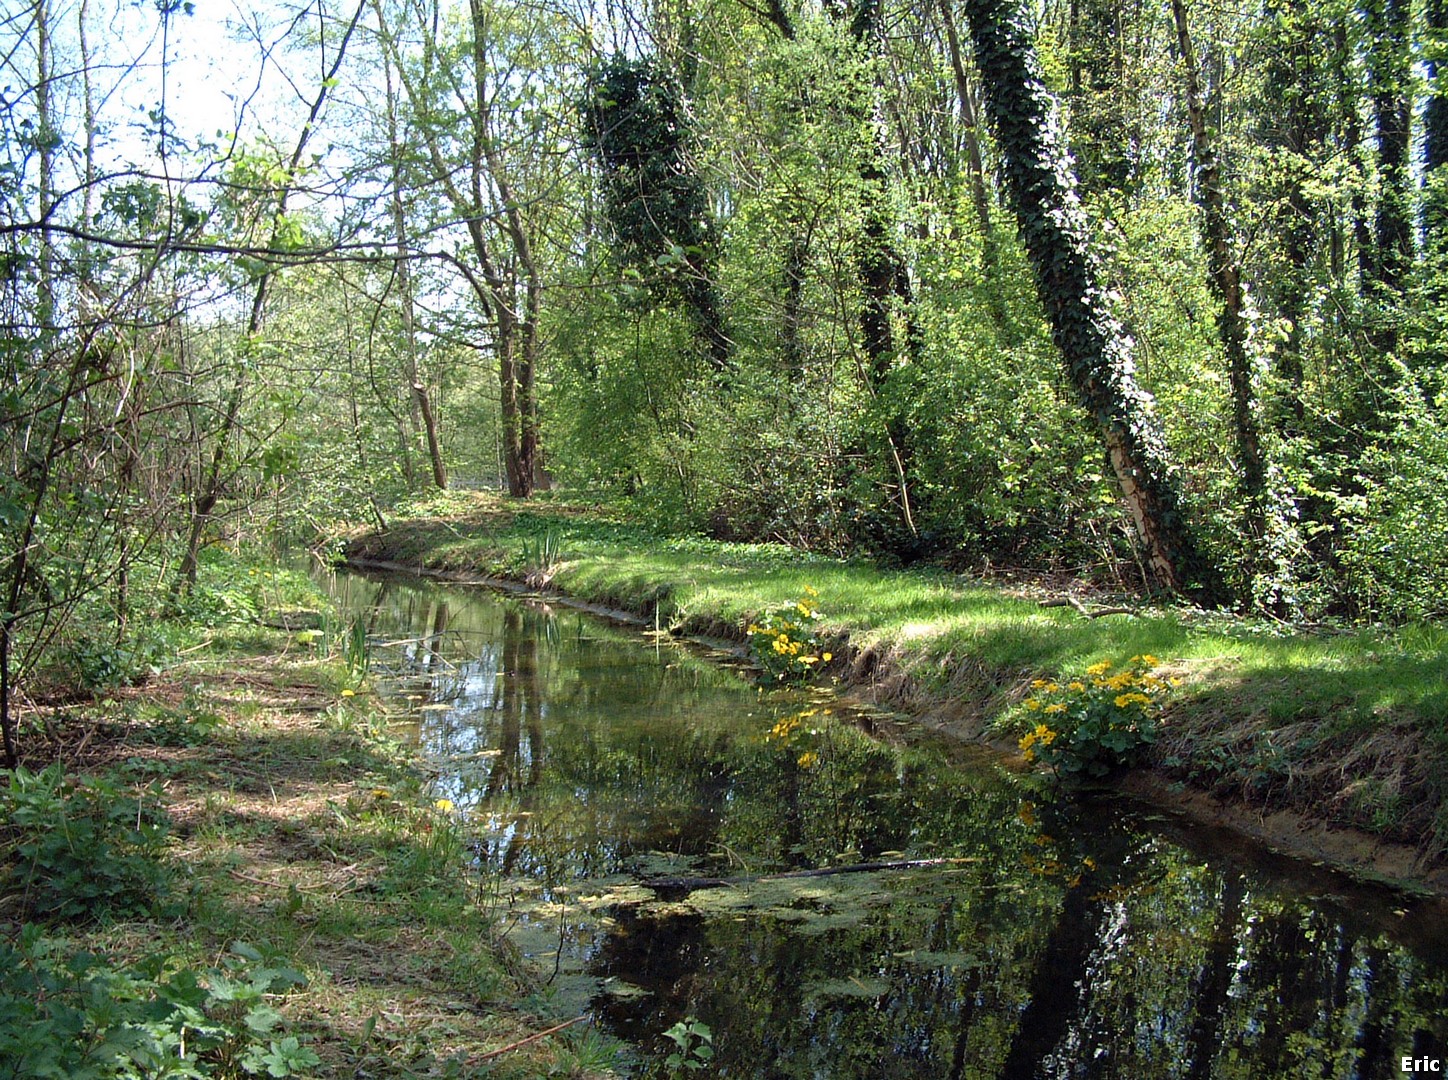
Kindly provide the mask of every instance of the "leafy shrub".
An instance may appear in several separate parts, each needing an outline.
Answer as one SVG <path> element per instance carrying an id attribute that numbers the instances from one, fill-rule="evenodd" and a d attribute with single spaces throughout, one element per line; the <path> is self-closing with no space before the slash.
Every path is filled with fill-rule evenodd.
<path id="1" fill-rule="evenodd" d="M 1448 429 L 1441 421 L 1441 410 L 1448 397 L 1432 406 L 1415 390 L 1401 395 L 1396 403 L 1401 416 L 1399 428 L 1371 446 L 1352 464 L 1359 493 L 1334 497 L 1343 543 L 1339 558 L 1344 579 L 1343 593 L 1355 615 L 1371 619 L 1412 620 L 1442 619 L 1448 612 L 1448 501 L 1442 497 L 1448 481 Z"/>
<path id="2" fill-rule="evenodd" d="M 825 652 L 813 624 L 822 618 L 817 606 L 817 591 L 807 586 L 801 599 L 770 612 L 757 621 L 746 626 L 751 658 L 763 672 L 765 681 L 789 682 L 807 679 L 818 664 L 832 660 L 832 654 Z"/>
<path id="3" fill-rule="evenodd" d="M 38 774 L 21 767 L 11 773 L 9 785 L 0 795 L 3 824 L 0 828 L 0 866 L 8 871 L 0 881 L 3 892 L 18 895 L 26 916 L 60 920 L 86 919 L 105 913 L 122 916 L 152 914 L 163 907 L 170 894 L 172 874 L 162 852 L 170 821 L 160 805 L 160 790 L 153 786 L 136 793 L 105 776 L 78 781 L 66 778 L 58 762 Z"/>
<path id="4" fill-rule="evenodd" d="M 1033 683 L 1034 694 L 1025 700 L 1025 708 L 1036 717 L 1035 726 L 1018 741 L 1027 761 L 1041 760 L 1058 775 L 1103 776 L 1114 768 L 1134 763 L 1143 748 L 1155 743 L 1159 721 L 1159 697 L 1169 686 L 1165 680 L 1151 673 L 1158 662 L 1155 657 L 1140 654 L 1114 672 L 1108 660 L 1088 667 L 1084 676 L 1063 684 L 1040 678 Z"/>
<path id="5" fill-rule="evenodd" d="M 101 635 L 87 636 L 67 648 L 59 659 L 60 665 L 73 685 L 92 691 L 140 684 L 159 672 L 160 661 L 175 652 L 175 646 L 163 626 L 141 630 L 118 642 Z"/>
<path id="6" fill-rule="evenodd" d="M 156 1077 L 295 1077 L 321 1062 L 295 1036 L 275 1036 L 283 1018 L 271 1004 L 271 997 L 305 983 L 304 977 L 290 968 L 266 966 L 257 951 L 238 943 L 218 967 L 200 972 L 174 968 L 164 957 L 152 956 L 129 968 L 116 967 L 105 958 L 86 953 L 70 954 L 27 924 L 15 945 L 0 941 L 0 1074 L 42 1080 L 149 1080 Z"/>

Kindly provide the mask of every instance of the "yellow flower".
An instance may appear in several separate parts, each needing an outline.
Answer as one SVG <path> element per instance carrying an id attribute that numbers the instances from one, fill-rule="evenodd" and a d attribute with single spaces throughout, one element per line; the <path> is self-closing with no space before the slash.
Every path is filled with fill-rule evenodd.
<path id="1" fill-rule="evenodd" d="M 340 696 L 346 698 L 355 696 L 355 691 L 350 688 L 343 688 L 340 692 Z"/>
<path id="2" fill-rule="evenodd" d="M 822 653 L 822 660 L 827 663 L 833 659 L 833 655 L 829 652 Z"/>
<path id="3" fill-rule="evenodd" d="M 438 810 L 445 813 L 454 811 L 455 805 L 451 800 L 444 798 L 435 800 L 434 807 Z"/>
<path id="4" fill-rule="evenodd" d="M 1044 688 L 1047 684 L 1047 680 L 1043 678 L 1038 678 L 1033 681 L 1031 685 L 1033 689 L 1039 689 Z"/>
<path id="5" fill-rule="evenodd" d="M 818 763 L 819 759 L 818 754 L 812 751 L 807 751 L 798 758 L 797 763 L 800 768 L 807 769 L 814 767 Z"/>
<path id="6" fill-rule="evenodd" d="M 1029 698 L 1025 700 L 1024 705 L 1029 711 L 1038 711 L 1041 707 L 1041 702 L 1033 698 Z"/>
<path id="7" fill-rule="evenodd" d="M 804 602 L 797 602 L 795 607 L 804 617 L 808 618 L 813 617 L 814 613 Z"/>
<path id="8" fill-rule="evenodd" d="M 1068 689 L 1074 692 L 1083 692 L 1086 688 L 1085 684 L 1079 681 L 1073 681 L 1068 684 Z"/>
<path id="9" fill-rule="evenodd" d="M 1066 711 L 1067 706 L 1063 703 L 1057 702 L 1045 706 L 1044 711 L 1046 713 L 1061 713 Z"/>
<path id="10" fill-rule="evenodd" d="M 1088 675 L 1096 676 L 1102 674 L 1111 668 L 1112 664 L 1108 661 L 1102 661 L 1088 667 L 1086 670 Z"/>
<path id="11" fill-rule="evenodd" d="M 1054 740 L 1057 733 L 1048 727 L 1045 723 L 1037 725 L 1034 733 L 1039 741 L 1042 745 L 1050 745 Z"/>
<path id="12" fill-rule="evenodd" d="M 818 597 L 818 591 L 811 586 L 807 585 L 803 587 L 803 593 L 811 597 Z"/>

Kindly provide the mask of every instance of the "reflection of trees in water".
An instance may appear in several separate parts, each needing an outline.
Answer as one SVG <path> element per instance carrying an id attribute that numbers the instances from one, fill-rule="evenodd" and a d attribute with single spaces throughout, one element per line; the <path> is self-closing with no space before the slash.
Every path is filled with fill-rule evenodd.
<path id="1" fill-rule="evenodd" d="M 848 920 L 802 893 L 795 912 L 675 916 L 622 908 L 592 947 L 594 970 L 640 987 L 644 996 L 598 1005 L 615 1029 L 645 1042 L 691 1012 L 714 1025 L 721 1063 L 739 1076 L 944 1077 L 1267 1080 L 1286 1076 L 1389 1077 L 1403 1054 L 1444 1057 L 1448 1025 L 1448 968 L 1399 948 L 1369 921 L 1267 892 L 1255 877 L 1232 867 L 1208 868 L 1184 849 L 1089 811 L 1025 816 L 1015 787 L 867 740 L 847 727 L 821 727 L 808 745 L 767 744 L 762 737 L 780 717 L 734 680 L 585 621 L 506 603 L 462 604 L 442 592 L 384 585 L 362 603 L 371 634 L 416 636 L 403 665 L 455 708 L 426 713 L 424 738 L 438 752 L 487 751 L 472 775 L 469 802 L 505 825 L 484 855 L 490 865 L 554 882 L 635 868 L 642 853 L 655 849 L 688 856 L 706 873 L 741 873 L 722 854 L 726 847 L 749 861 L 748 873 L 898 850 L 976 859 L 949 876 L 901 878 L 887 898 Z"/>
<path id="2" fill-rule="evenodd" d="M 725 916 L 702 923 L 705 943 L 697 944 L 698 916 L 686 916 L 689 937 L 673 984 L 658 976 L 657 944 L 678 942 L 671 920 L 627 914 L 600 945 L 598 971 L 633 981 L 629 972 L 647 967 L 646 999 L 606 1004 L 605 1015 L 621 1034 L 640 1039 L 692 1013 L 715 1025 L 721 1065 L 733 1074 L 778 1077 L 1071 1077 L 1128 1080 L 1194 1076 L 1254 1080 L 1305 1076 L 1374 1078 L 1396 1075 L 1394 1054 L 1442 1052 L 1445 995 L 1441 969 L 1426 981 L 1420 964 L 1382 939 L 1366 943 L 1336 918 L 1255 895 L 1243 874 L 1166 861 L 1154 838 L 1119 831 L 1091 837 L 1089 847 L 1053 841 L 1055 860 L 1069 867 L 1088 849 L 1096 868 L 1072 886 L 1073 873 L 1023 876 L 1020 861 L 990 859 L 941 897 L 935 885 L 924 899 L 905 886 L 886 908 L 857 923 L 823 930 L 794 918 Z M 941 956 L 920 964 L 921 949 Z"/>
<path id="3" fill-rule="evenodd" d="M 1193 983 L 1194 998 L 1192 1023 L 1186 1046 L 1189 1080 L 1208 1080 L 1218 1048 L 1233 975 L 1244 910 L 1245 884 L 1240 874 L 1229 872 L 1223 875 L 1219 906 L 1210 935 L 1206 940 L 1204 957 Z"/>

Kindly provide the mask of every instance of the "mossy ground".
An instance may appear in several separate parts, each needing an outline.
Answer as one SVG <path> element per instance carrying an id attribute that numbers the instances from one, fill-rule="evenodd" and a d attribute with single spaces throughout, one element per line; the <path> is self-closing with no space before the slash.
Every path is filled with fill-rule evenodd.
<path id="1" fill-rule="evenodd" d="M 305 975 L 306 984 L 277 1001 L 289 1029 L 322 1060 L 308 1075 L 339 1077 L 605 1076 L 618 1046 L 582 1025 L 494 1057 L 494 1053 L 554 1024 L 529 974 L 498 935 L 485 883 L 472 872 L 465 838 L 446 809 L 434 803 L 403 745 L 390 738 L 383 706 L 338 662 L 287 631 L 252 629 L 218 636 L 157 679 L 100 701 L 27 716 L 28 763 L 36 769 L 55 756 L 73 776 L 108 772 L 139 788 L 159 781 L 173 828 L 164 855 L 186 900 L 181 916 L 46 926 L 65 951 L 102 953 L 121 966 L 149 957 L 167 957 L 172 966 L 206 970 L 239 941 Z M 16 879 L 0 872 L 0 932 L 10 939 L 22 919 L 45 917 L 25 910 Z"/>
<path id="2" fill-rule="evenodd" d="M 1448 631 L 1436 626 L 1312 631 L 1203 611 L 1133 604 L 1131 613 L 1092 618 L 1069 606 L 1042 606 L 1053 594 L 1038 586 L 973 580 L 933 570 L 893 571 L 801 553 L 781 545 L 745 545 L 657 535 L 595 507 L 545 501 L 517 502 L 477 493 L 448 494 L 379 530 L 351 538 L 347 555 L 447 572 L 496 576 L 551 587 L 580 599 L 631 611 L 676 630 L 742 640 L 748 620 L 815 588 L 834 658 L 823 673 L 876 698 L 937 717 L 967 736 L 1008 737 L 1033 678 L 1070 676 L 1099 661 L 1149 654 L 1163 659 L 1165 672 L 1178 680 L 1152 764 L 1173 779 L 1268 810 L 1290 809 L 1320 822 L 1353 827 L 1418 849 L 1421 869 L 1442 866 L 1448 844 Z"/>

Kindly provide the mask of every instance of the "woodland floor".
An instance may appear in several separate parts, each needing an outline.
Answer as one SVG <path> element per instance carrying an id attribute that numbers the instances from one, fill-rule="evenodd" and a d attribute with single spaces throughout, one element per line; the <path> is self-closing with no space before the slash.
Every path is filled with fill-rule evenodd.
<path id="1" fill-rule="evenodd" d="M 119 776 L 140 791 L 153 782 L 171 822 L 165 859 L 187 899 L 184 915 L 46 925 L 59 947 L 103 954 L 120 967 L 163 956 L 171 967 L 216 967 L 240 941 L 305 976 L 306 982 L 276 1000 L 288 1028 L 323 1061 L 307 1074 L 329 1077 L 606 1077 L 620 1045 L 579 1023 L 534 1042 L 529 1038 L 559 1023 L 529 971 L 502 938 L 484 884 L 472 873 L 465 838 L 445 806 L 435 805 L 405 749 L 390 738 L 383 705 L 365 692 L 350 692 L 339 666 L 275 631 L 257 631 L 245 653 L 223 644 L 139 688 L 119 692 L 102 701 L 29 712 L 28 767 L 38 770 L 50 759 L 62 760 L 70 777 Z M 0 890 L 0 931 L 10 940 L 20 921 L 46 918 L 14 890 Z"/>

